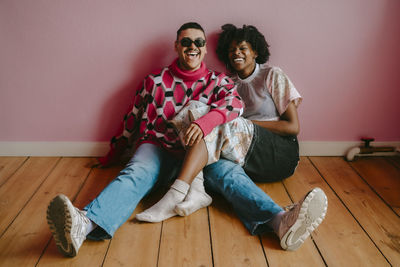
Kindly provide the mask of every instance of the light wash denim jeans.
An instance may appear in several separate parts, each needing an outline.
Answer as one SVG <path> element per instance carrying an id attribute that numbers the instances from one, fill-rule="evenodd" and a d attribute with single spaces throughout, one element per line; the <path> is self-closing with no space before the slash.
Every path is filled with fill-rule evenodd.
<path id="1" fill-rule="evenodd" d="M 181 165 L 181 161 L 172 156 L 166 151 L 152 144 L 142 144 L 127 165 L 119 174 L 85 209 L 89 218 L 99 226 L 88 235 L 88 239 L 99 240 L 111 238 L 119 227 L 128 220 L 139 202 L 145 195 L 149 193 L 156 184 L 167 184 L 178 175 Z M 220 159 L 219 161 L 206 167 L 204 171 L 206 187 L 223 195 L 232 206 L 240 219 L 251 234 L 259 234 L 271 230 L 267 224 L 275 214 L 283 210 L 249 178 L 241 166 L 228 160 Z"/>
<path id="2" fill-rule="evenodd" d="M 271 198 L 252 181 L 241 166 L 225 159 L 220 159 L 219 161 L 205 167 L 203 171 L 205 180 L 206 189 L 222 194 L 225 199 L 231 204 L 236 214 L 251 234 L 256 235 L 264 233 L 272 230 L 267 223 L 273 218 L 273 216 L 283 210 L 280 206 L 275 203 Z"/>
<path id="3" fill-rule="evenodd" d="M 87 211 L 87 217 L 99 226 L 87 236 L 89 239 L 98 240 L 111 238 L 120 226 L 129 219 L 140 200 L 153 189 L 156 184 L 166 184 L 177 176 L 182 161 L 176 158 L 162 148 L 152 144 L 145 143 L 139 146 L 134 155 L 127 165 L 111 183 L 88 205 L 83 209 Z"/>

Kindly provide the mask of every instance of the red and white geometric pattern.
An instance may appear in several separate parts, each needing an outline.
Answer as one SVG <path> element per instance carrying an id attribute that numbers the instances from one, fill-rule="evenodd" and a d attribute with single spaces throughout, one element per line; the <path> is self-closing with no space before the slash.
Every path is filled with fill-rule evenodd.
<path id="1" fill-rule="evenodd" d="M 113 137 L 111 144 L 111 152 L 100 161 L 105 165 L 111 161 L 115 161 L 119 155 L 127 146 L 131 145 L 133 141 L 137 141 L 136 146 L 144 142 L 156 144 L 174 152 L 183 153 L 184 150 L 178 137 L 169 121 L 176 115 L 189 100 L 198 100 L 212 107 L 209 113 L 194 122 L 202 129 L 205 136 L 217 125 L 230 121 L 239 116 L 242 112 L 243 106 L 240 98 L 236 91 L 236 87 L 233 81 L 224 74 L 211 71 L 207 69 L 203 62 L 200 69 L 193 72 L 184 71 L 179 68 L 176 60 L 168 67 L 164 68 L 160 71 L 149 75 L 145 78 L 143 84 L 137 92 L 133 100 L 133 106 L 130 112 L 124 116 L 123 130 L 117 137 Z"/>

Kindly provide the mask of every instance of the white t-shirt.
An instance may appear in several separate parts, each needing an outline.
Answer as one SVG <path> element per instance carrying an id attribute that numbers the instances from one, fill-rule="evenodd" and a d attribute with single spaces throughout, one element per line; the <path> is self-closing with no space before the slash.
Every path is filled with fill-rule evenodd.
<path id="1" fill-rule="evenodd" d="M 277 121 L 286 110 L 292 100 L 297 107 L 303 99 L 287 76 L 279 67 L 271 67 L 266 64 L 256 64 L 256 67 L 253 73 L 248 77 L 244 79 L 240 79 L 238 75 L 233 76 L 232 78 L 238 85 L 237 90 L 242 99 L 245 104 L 244 112 L 242 116 L 250 120 L 267 121 Z"/>

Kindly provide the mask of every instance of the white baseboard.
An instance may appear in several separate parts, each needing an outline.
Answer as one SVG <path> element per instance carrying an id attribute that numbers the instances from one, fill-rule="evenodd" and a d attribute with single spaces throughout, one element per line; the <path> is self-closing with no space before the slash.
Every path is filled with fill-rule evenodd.
<path id="1" fill-rule="evenodd" d="M 109 142 L 0 142 L 0 156 L 53 156 L 76 157 L 91 157 L 102 156 L 106 154 L 109 148 Z M 300 141 L 300 156 L 344 156 L 349 149 L 356 146 L 358 146 L 362 143 L 353 141 L 346 142 L 328 141 Z M 400 147 L 400 141 L 396 141 L 392 142 L 373 142 L 372 146 L 389 146 Z M 395 153 L 375 153 L 372 155 L 394 155 Z"/>
<path id="2" fill-rule="evenodd" d="M 108 151 L 109 147 L 109 142 L 0 142 L 0 156 L 53 156 L 76 157 L 93 157 L 105 155 Z"/>
<path id="3" fill-rule="evenodd" d="M 345 156 L 349 149 L 359 146 L 363 143 L 356 141 L 299 141 L 300 151 L 300 155 L 303 156 Z M 400 141 L 393 141 L 391 142 L 374 142 L 370 144 L 373 146 L 388 146 L 400 148 Z M 373 155 L 395 155 L 397 152 L 390 152 L 386 153 L 382 152 L 380 153 L 373 153 Z"/>

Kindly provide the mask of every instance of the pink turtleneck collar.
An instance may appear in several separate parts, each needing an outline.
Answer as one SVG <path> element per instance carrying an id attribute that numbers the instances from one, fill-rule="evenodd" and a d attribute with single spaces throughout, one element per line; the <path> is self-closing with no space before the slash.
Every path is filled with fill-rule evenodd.
<path id="1" fill-rule="evenodd" d="M 197 70 L 193 71 L 183 70 L 179 68 L 178 63 L 179 58 L 178 58 L 174 60 L 172 64 L 168 67 L 174 75 L 180 78 L 184 81 L 196 81 L 205 76 L 208 74 L 208 70 L 204 62 L 202 62 L 200 68 Z"/>

